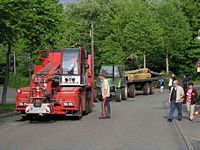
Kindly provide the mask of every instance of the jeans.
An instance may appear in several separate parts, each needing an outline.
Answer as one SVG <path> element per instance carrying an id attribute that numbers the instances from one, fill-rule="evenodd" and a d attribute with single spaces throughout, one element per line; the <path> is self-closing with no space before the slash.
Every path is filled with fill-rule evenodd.
<path id="1" fill-rule="evenodd" d="M 173 99 L 171 102 L 169 116 L 168 120 L 169 119 L 173 119 L 173 116 L 175 108 L 177 108 L 178 112 L 178 119 L 182 119 L 182 103 L 176 103 L 175 99 L 174 101 Z"/>
<path id="2" fill-rule="evenodd" d="M 109 117 L 111 113 L 110 100 L 111 99 L 107 98 L 106 99 L 105 105 L 107 109 L 107 114 Z"/>

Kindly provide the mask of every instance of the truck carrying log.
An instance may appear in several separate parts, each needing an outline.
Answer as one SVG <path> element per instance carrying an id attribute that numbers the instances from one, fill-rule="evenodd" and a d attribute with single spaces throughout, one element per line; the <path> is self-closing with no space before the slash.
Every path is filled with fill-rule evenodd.
<path id="1" fill-rule="evenodd" d="M 151 71 L 147 68 L 142 68 L 144 69 L 139 69 L 135 70 L 125 71 L 125 75 L 132 74 L 145 73 L 149 73 Z"/>
<path id="2" fill-rule="evenodd" d="M 151 78 L 151 74 L 149 73 L 139 73 L 135 74 L 128 74 L 128 80 L 138 80 L 147 79 Z"/>
<path id="3" fill-rule="evenodd" d="M 161 73 L 154 72 L 149 70 L 148 68 L 142 68 L 144 69 L 139 69 L 135 70 L 125 71 L 125 76 L 127 77 L 128 81 L 128 82 L 142 80 L 150 80 L 156 77 L 156 78 L 160 77 Z M 156 80 L 158 80 L 157 78 Z"/>

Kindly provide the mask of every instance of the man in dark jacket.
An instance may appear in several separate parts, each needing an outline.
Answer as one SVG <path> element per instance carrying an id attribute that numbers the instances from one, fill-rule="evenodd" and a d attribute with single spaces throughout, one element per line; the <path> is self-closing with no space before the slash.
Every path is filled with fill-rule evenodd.
<path id="1" fill-rule="evenodd" d="M 184 80 L 182 80 L 184 92 L 186 91 L 189 81 L 189 80 L 184 74 L 183 79 Z"/>

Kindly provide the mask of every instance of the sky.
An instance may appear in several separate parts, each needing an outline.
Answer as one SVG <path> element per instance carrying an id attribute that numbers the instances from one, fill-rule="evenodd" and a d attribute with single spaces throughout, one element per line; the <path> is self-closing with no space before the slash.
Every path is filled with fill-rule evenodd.
<path id="1" fill-rule="evenodd" d="M 58 0 L 62 3 L 68 3 L 75 2 L 79 2 L 81 0 Z"/>

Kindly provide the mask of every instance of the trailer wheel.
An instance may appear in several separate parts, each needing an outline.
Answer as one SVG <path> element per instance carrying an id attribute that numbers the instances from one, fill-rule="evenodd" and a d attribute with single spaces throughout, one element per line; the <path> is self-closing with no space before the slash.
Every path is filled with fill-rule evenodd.
<path id="1" fill-rule="evenodd" d="M 122 96 L 122 94 L 121 89 L 117 89 L 116 92 L 116 102 L 121 102 Z"/>
<path id="2" fill-rule="evenodd" d="M 134 98 L 136 94 L 135 85 L 133 84 L 132 83 L 129 87 L 129 96 L 132 98 Z"/>
<path id="3" fill-rule="evenodd" d="M 143 90 L 143 91 L 145 95 L 149 95 L 150 93 L 150 86 L 148 82 L 144 85 Z"/>
<path id="4" fill-rule="evenodd" d="M 125 86 L 125 87 L 121 89 L 122 93 L 122 100 L 127 100 L 128 95 L 127 94 L 127 86 Z"/>
<path id="5" fill-rule="evenodd" d="M 154 94 L 155 91 L 154 84 L 152 81 L 150 84 L 150 94 Z"/>

